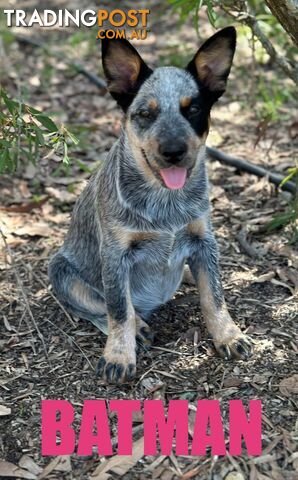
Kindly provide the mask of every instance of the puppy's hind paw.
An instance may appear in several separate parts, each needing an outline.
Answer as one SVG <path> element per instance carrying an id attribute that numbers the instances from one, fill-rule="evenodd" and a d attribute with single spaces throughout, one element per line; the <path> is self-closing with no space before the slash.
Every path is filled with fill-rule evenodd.
<path id="1" fill-rule="evenodd" d="M 139 316 L 136 320 L 137 322 L 136 347 L 136 351 L 137 353 L 141 353 L 143 351 L 147 351 L 150 347 L 152 344 L 154 339 L 154 335 L 151 330 L 147 323 L 143 321 Z"/>
<path id="2" fill-rule="evenodd" d="M 252 341 L 248 336 L 241 334 L 240 336 L 222 344 L 216 343 L 215 344 L 216 349 L 221 357 L 227 360 L 234 358 L 242 360 L 248 360 L 252 356 L 253 350 Z"/>

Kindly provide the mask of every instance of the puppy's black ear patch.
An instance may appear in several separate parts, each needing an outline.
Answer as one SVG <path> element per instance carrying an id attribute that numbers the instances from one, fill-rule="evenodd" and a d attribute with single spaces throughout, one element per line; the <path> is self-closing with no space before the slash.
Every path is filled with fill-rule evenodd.
<path id="1" fill-rule="evenodd" d="M 108 82 L 108 88 L 112 96 L 123 109 L 125 111 L 129 106 L 141 85 L 151 74 L 152 70 L 147 66 L 133 46 L 126 39 L 102 39 L 102 60 L 104 72 Z"/>
<path id="2" fill-rule="evenodd" d="M 205 88 L 209 93 L 213 101 L 215 101 L 224 93 L 228 76 L 229 75 L 233 59 L 236 45 L 236 31 L 234 27 L 228 27 L 219 31 L 207 40 L 200 48 L 190 63 L 188 64 L 187 69 L 197 80 L 200 86 Z"/>

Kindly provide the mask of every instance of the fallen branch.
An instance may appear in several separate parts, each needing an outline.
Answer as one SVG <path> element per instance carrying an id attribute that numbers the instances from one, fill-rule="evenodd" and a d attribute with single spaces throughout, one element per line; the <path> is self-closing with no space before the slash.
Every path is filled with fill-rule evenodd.
<path id="1" fill-rule="evenodd" d="M 212 160 L 217 160 L 225 164 L 246 172 L 251 173 L 259 177 L 267 177 L 270 182 L 278 186 L 279 186 L 284 178 L 282 175 L 275 173 L 269 171 L 264 168 L 250 163 L 242 159 L 230 156 L 216 149 L 211 147 L 207 147 L 207 153 Z M 281 187 L 283 190 L 291 192 L 293 194 L 297 194 L 297 188 L 294 182 L 288 181 Z"/>

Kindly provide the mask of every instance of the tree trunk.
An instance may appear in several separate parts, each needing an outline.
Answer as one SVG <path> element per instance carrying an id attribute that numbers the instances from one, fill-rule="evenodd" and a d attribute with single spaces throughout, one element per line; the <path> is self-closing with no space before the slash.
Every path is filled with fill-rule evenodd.
<path id="1" fill-rule="evenodd" d="M 278 20 L 283 27 L 290 36 L 294 43 L 298 46 L 298 0 L 265 0 L 265 2 L 273 14 Z"/>

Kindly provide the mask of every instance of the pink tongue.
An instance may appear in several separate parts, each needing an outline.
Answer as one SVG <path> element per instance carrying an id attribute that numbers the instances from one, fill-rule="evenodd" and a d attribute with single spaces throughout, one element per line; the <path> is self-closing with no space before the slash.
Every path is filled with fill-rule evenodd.
<path id="1" fill-rule="evenodd" d="M 176 167 L 169 167 L 171 168 L 161 169 L 160 172 L 165 184 L 169 189 L 173 190 L 182 188 L 184 185 L 186 180 L 187 170 L 186 168 Z"/>

